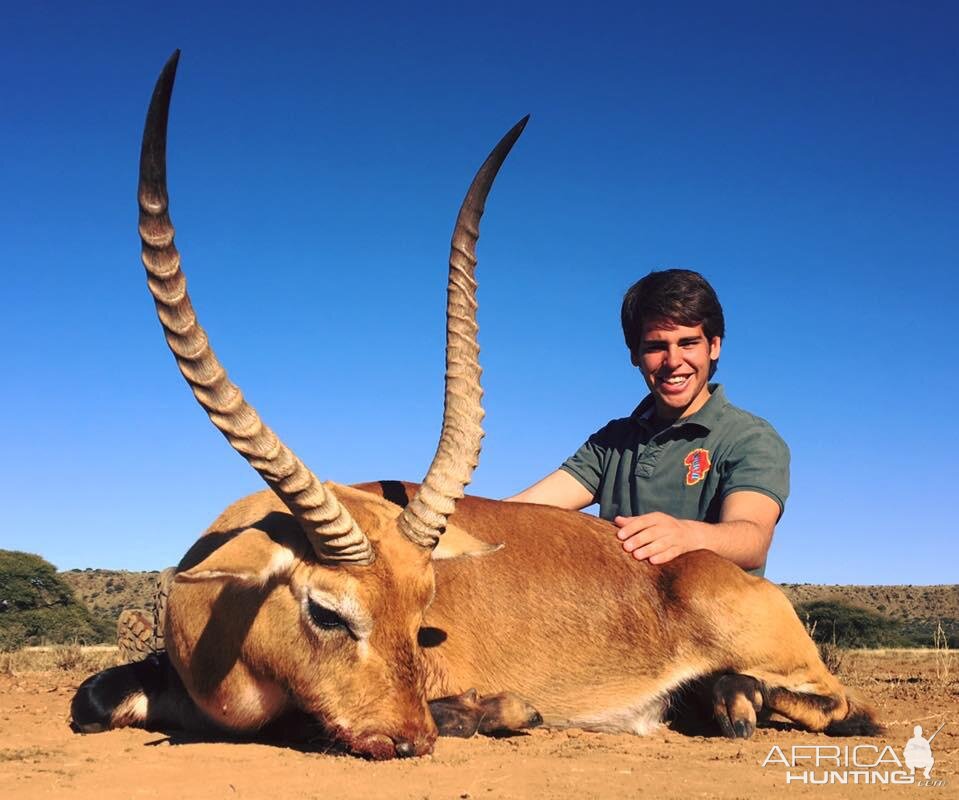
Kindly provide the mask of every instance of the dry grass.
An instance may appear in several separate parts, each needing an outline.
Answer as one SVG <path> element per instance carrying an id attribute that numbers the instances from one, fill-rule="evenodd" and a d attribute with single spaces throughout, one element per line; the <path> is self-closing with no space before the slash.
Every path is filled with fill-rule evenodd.
<path id="1" fill-rule="evenodd" d="M 939 621 L 933 637 L 933 645 L 935 652 L 935 663 L 937 679 L 943 683 L 948 683 L 952 670 L 955 653 L 950 650 L 947 637 L 943 628 L 941 621 Z"/>
<path id="2" fill-rule="evenodd" d="M 119 663 L 117 648 L 109 645 L 89 646 L 82 646 L 78 644 L 69 644 L 40 647 L 29 647 L 6 653 L 0 653 L 0 675 L 9 675 L 13 676 L 25 673 L 55 671 L 93 673 Z"/>
<path id="3" fill-rule="evenodd" d="M 821 642 L 817 644 L 820 657 L 829 671 L 835 675 L 839 675 L 845 658 L 846 651 L 836 644 L 836 639 L 835 624 L 833 624 L 832 638 L 832 642 Z M 815 633 L 818 621 L 810 621 L 810 617 L 807 612 L 805 619 L 804 625 L 808 634 L 815 641 L 814 633 Z"/>
<path id="4" fill-rule="evenodd" d="M 839 675 L 845 659 L 845 650 L 832 642 L 818 644 L 820 656 L 829 671 L 835 675 Z"/>

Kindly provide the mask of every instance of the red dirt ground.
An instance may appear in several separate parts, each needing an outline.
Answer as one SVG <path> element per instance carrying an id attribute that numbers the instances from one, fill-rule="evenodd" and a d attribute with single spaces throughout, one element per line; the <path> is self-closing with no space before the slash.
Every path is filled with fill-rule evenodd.
<path id="1" fill-rule="evenodd" d="M 0 674 L 0 797 L 27 800 L 64 797 L 101 800 L 116 798 L 259 798 L 280 796 L 302 798 L 452 798 L 462 800 L 533 797 L 554 800 L 563 798 L 814 797 L 959 797 L 959 664 L 952 652 L 947 663 L 930 650 L 846 653 L 841 672 L 844 682 L 861 690 L 877 707 L 889 731 L 873 739 L 835 739 L 799 731 L 761 728 L 749 742 L 686 736 L 666 728 L 649 737 L 538 730 L 527 735 L 504 739 L 440 739 L 433 755 L 420 759 L 377 763 L 262 744 L 208 743 L 172 744 L 164 734 L 127 730 L 84 736 L 73 734 L 67 725 L 71 695 L 86 673 L 57 670 Z M 946 726 L 931 745 L 936 761 L 931 776 L 937 786 L 812 786 L 785 782 L 786 768 L 779 764 L 760 766 L 775 744 L 788 754 L 791 745 L 891 745 L 899 759 L 916 723 L 929 735 L 943 722 Z"/>

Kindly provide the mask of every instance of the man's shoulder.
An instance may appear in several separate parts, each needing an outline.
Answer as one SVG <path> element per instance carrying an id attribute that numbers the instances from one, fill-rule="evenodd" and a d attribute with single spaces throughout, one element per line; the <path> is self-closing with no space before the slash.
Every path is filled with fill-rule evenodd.
<path id="1" fill-rule="evenodd" d="M 727 401 L 711 434 L 714 438 L 713 462 L 721 481 L 719 490 L 722 498 L 735 491 L 753 491 L 765 494 L 777 502 L 782 511 L 789 493 L 789 471 L 790 455 L 788 446 L 772 425 L 762 417 L 732 405 Z"/>
<path id="2" fill-rule="evenodd" d="M 599 486 L 602 474 L 609 459 L 613 453 L 634 447 L 637 426 L 630 416 L 611 420 L 595 432 L 561 465 L 561 469 L 567 471 L 580 481 L 586 488 L 595 493 Z"/>
<path id="3" fill-rule="evenodd" d="M 609 421 L 590 436 L 588 441 L 599 443 L 618 443 L 626 439 L 634 438 L 637 430 L 637 422 L 634 414 L 626 417 L 616 418 Z"/>
<path id="4" fill-rule="evenodd" d="M 628 416 L 611 419 L 591 436 L 590 440 L 600 437 L 606 439 L 620 440 L 624 438 L 631 439 L 636 437 L 648 419 L 652 416 L 654 409 L 653 399 L 651 395 L 647 395 L 634 409 Z"/>
<path id="5" fill-rule="evenodd" d="M 720 423 L 719 427 L 736 435 L 740 435 L 748 432 L 763 433 L 768 434 L 778 439 L 782 438 L 772 424 L 764 418 L 726 401 L 719 419 Z"/>
<path id="6" fill-rule="evenodd" d="M 788 463 L 790 457 L 788 445 L 772 424 L 761 416 L 727 403 L 713 432 L 722 443 L 717 454 L 724 458 L 748 461 L 758 458 L 770 459 L 776 463 Z"/>

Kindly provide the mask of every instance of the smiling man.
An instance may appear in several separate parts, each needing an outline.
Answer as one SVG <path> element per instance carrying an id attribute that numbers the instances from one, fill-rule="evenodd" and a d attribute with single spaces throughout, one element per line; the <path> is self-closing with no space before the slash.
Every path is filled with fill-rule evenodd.
<path id="1" fill-rule="evenodd" d="M 725 330 L 722 308 L 712 287 L 699 273 L 676 269 L 650 273 L 630 288 L 622 303 L 622 327 L 633 365 L 640 369 L 650 393 L 628 417 L 614 420 L 592 435 L 558 470 L 508 500 L 552 505 L 577 510 L 599 502 L 601 517 L 614 521 L 626 555 L 659 564 L 694 549 L 710 549 L 755 574 L 763 574 L 768 550 L 788 494 L 789 449 L 768 422 L 728 403 L 722 386 L 709 382 L 717 367 Z"/>

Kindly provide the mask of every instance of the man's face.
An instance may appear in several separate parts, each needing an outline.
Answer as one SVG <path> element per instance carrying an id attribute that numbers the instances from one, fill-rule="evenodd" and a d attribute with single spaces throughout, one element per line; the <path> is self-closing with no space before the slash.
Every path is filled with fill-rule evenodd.
<path id="1" fill-rule="evenodd" d="M 707 386 L 711 361 L 719 359 L 721 343 L 719 336 L 708 341 L 701 325 L 693 326 L 674 325 L 665 321 L 645 322 L 639 352 L 632 352 L 632 363 L 640 369 L 655 400 L 657 413 L 660 417 L 672 419 L 690 415 L 701 408 L 709 397 Z"/>

